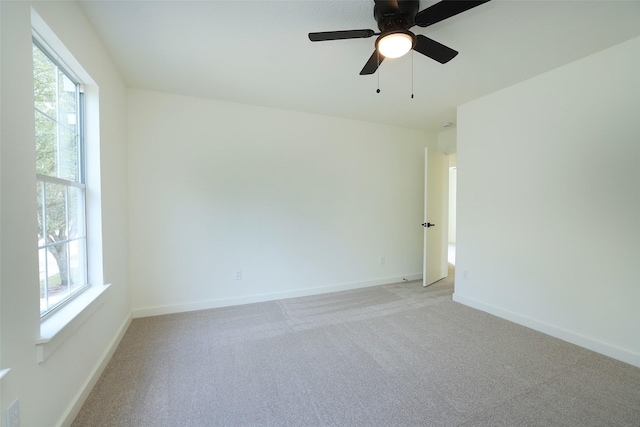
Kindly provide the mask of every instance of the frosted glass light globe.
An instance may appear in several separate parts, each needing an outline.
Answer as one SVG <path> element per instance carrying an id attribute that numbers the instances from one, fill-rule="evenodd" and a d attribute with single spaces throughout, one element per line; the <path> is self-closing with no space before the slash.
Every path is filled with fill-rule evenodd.
<path id="1" fill-rule="evenodd" d="M 378 41 L 377 47 L 380 54 L 387 58 L 397 58 L 403 56 L 413 48 L 413 39 L 409 34 L 401 33 L 392 33 L 381 38 Z"/>

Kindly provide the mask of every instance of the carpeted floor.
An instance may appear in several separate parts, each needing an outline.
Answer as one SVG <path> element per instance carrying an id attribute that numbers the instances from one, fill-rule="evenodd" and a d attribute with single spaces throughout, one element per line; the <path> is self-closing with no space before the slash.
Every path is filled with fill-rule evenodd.
<path id="1" fill-rule="evenodd" d="M 443 280 L 425 289 L 416 281 L 351 291 L 180 314 L 135 319 L 72 426 L 516 426 L 640 426 L 640 369 L 617 361 L 451 301 L 452 280 Z"/>

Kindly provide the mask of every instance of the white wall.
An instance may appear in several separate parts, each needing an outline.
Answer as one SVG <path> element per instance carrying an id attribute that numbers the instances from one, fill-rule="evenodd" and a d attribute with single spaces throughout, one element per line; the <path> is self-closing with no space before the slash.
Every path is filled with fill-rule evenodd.
<path id="1" fill-rule="evenodd" d="M 455 127 L 451 127 L 438 133 L 438 150 L 443 153 L 447 155 L 454 155 L 457 151 L 457 130 Z"/>
<path id="2" fill-rule="evenodd" d="M 51 427 L 70 419 L 90 381 L 130 317 L 130 292 L 127 281 L 127 257 L 126 136 L 126 93 L 124 85 L 85 16 L 75 2 L 3 2 L 1 6 L 2 117 L 1 142 L 1 260 L 0 291 L 2 295 L 0 318 L 0 369 L 11 368 L 9 374 L 2 379 L 1 424 L 5 422 L 4 411 L 15 399 L 20 399 L 21 427 Z M 36 341 L 40 332 L 37 245 L 35 231 L 35 158 L 32 67 L 31 62 L 31 5 L 100 87 L 100 134 L 101 145 L 103 256 L 104 280 L 113 284 L 103 305 L 41 364 L 36 363 Z"/>
<path id="3" fill-rule="evenodd" d="M 131 239 L 130 279 L 132 283 L 134 315 L 139 316 L 345 289 L 421 277 L 424 147 L 438 142 L 424 132 L 348 120 L 136 90 L 129 90 L 129 107 Z M 242 280 L 235 280 L 235 272 L 242 270 Z"/>
<path id="4" fill-rule="evenodd" d="M 636 38 L 509 88 L 461 106 L 458 110 L 458 256 L 455 300 L 516 321 L 578 344 L 640 366 L 640 281 L 640 166 L 640 54 L 640 38 Z"/>

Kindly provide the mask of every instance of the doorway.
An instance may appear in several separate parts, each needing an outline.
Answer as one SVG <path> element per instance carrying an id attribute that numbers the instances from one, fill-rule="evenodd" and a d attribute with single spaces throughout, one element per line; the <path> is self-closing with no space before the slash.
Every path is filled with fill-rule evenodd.
<path id="1" fill-rule="evenodd" d="M 447 156 L 437 150 L 425 148 L 425 173 L 424 224 L 424 234 L 423 287 L 428 286 L 448 276 L 447 262 L 448 218 L 448 163 Z"/>
<path id="2" fill-rule="evenodd" d="M 422 225 L 424 230 L 423 286 L 426 287 L 437 282 L 443 281 L 440 285 L 448 284 L 453 286 L 455 274 L 456 224 L 456 199 L 457 179 L 456 158 L 455 154 L 450 155 L 434 149 L 425 149 L 425 198 L 424 217 L 425 221 Z"/>

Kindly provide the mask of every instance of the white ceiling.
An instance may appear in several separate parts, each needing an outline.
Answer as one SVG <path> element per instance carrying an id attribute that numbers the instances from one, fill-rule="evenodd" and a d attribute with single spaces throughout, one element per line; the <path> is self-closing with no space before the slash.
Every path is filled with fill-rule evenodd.
<path id="1" fill-rule="evenodd" d="M 426 35 L 460 52 L 450 63 L 442 65 L 417 53 L 394 60 L 386 60 L 373 76 L 360 76 L 359 72 L 373 51 L 375 38 L 311 43 L 308 39 L 307 32 L 372 28 L 377 31 L 372 0 L 298 0 L 108 1 L 94 0 L 80 3 L 130 87 L 363 120 L 434 131 L 440 130 L 443 122 L 455 122 L 456 106 L 552 69 L 636 36 L 640 35 L 640 1 L 517 1 L 495 0 L 427 28 L 413 27 L 414 33 Z M 430 5 L 435 1 L 422 1 L 420 10 Z M 381 93 L 376 93 L 379 78 Z"/>

